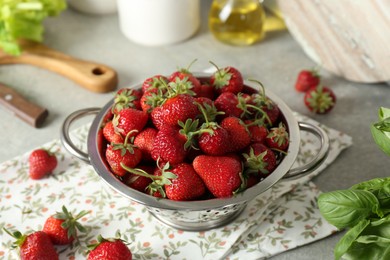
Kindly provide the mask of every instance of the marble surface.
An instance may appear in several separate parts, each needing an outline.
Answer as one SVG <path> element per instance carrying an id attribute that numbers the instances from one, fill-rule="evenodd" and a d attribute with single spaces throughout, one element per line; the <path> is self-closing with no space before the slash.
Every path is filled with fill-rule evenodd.
<path id="1" fill-rule="evenodd" d="M 338 98 L 336 106 L 332 112 L 326 115 L 312 115 L 303 104 L 303 95 L 294 90 L 294 84 L 297 74 L 301 69 L 316 66 L 302 50 L 287 31 L 270 32 L 262 42 L 249 47 L 235 47 L 219 43 L 209 31 L 207 25 L 207 14 L 210 1 L 202 1 L 202 21 L 201 28 L 191 39 L 171 46 L 155 47 L 146 47 L 135 44 L 124 37 L 119 28 L 117 14 L 101 16 L 83 14 L 69 9 L 56 18 L 51 18 L 45 21 L 45 44 L 69 55 L 106 64 L 117 70 L 119 78 L 119 87 L 125 87 L 142 82 L 145 78 L 157 74 L 169 74 L 179 67 L 185 67 L 195 59 L 198 60 L 190 70 L 200 71 L 210 67 L 210 60 L 222 66 L 233 66 L 241 70 L 245 78 L 256 78 L 284 100 L 291 109 L 347 134 L 353 138 L 353 145 L 341 154 L 338 159 L 314 180 L 322 191 L 328 191 L 347 188 L 356 183 L 376 177 L 388 176 L 390 161 L 388 157 L 378 149 L 372 139 L 369 127 L 371 123 L 377 121 L 377 111 L 380 106 L 390 107 L 390 86 L 386 84 L 362 84 L 351 82 L 322 70 L 323 84 L 332 87 Z M 48 109 L 50 114 L 42 128 L 36 129 L 16 118 L 4 108 L 0 108 L 1 121 L 0 136 L 0 162 L 5 161 L 59 137 L 61 125 L 66 117 L 75 110 L 90 107 L 101 107 L 112 98 L 113 93 L 100 94 L 91 92 L 77 85 L 68 79 L 48 71 L 27 65 L 1 65 L 0 70 L 0 81 L 18 91 L 30 100 Z M 309 245 L 283 253 L 272 258 L 277 260 L 290 259 L 314 259 L 333 259 L 333 248 L 343 233 L 341 233 Z"/>

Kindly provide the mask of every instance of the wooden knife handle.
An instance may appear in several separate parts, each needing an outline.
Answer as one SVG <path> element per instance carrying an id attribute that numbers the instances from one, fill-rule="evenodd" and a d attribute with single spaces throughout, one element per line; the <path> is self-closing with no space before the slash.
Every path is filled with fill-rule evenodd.
<path id="1" fill-rule="evenodd" d="M 16 91 L 0 83 L 0 103 L 2 104 L 12 112 L 18 117 L 32 126 L 37 128 L 41 126 L 48 115 L 47 109 L 41 107 L 27 100 Z"/>
<path id="2" fill-rule="evenodd" d="M 74 81 L 83 87 L 92 91 L 101 93 L 113 91 L 117 86 L 118 81 L 116 72 L 111 68 L 105 65 L 78 59 L 52 49 L 40 43 L 29 41 L 23 41 L 21 44 L 23 51 L 21 55 L 17 56 L 8 55 L 4 53 L 0 53 L 0 64 L 16 64 L 20 63 L 34 65 L 60 74 Z"/>

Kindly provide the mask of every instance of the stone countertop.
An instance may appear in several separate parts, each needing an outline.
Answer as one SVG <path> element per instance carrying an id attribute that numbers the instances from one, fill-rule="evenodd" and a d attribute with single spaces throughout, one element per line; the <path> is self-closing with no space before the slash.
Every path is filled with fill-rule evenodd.
<path id="1" fill-rule="evenodd" d="M 308 111 L 303 102 L 303 95 L 294 90 L 294 85 L 298 71 L 315 66 L 287 31 L 283 31 L 268 33 L 262 42 L 248 47 L 235 47 L 219 43 L 210 33 L 207 26 L 207 11 L 209 7 L 209 1 L 202 1 L 202 24 L 198 32 L 191 38 L 186 41 L 169 46 L 157 47 L 145 47 L 132 43 L 120 32 L 117 14 L 101 16 L 87 15 L 68 9 L 57 18 L 50 18 L 45 21 L 45 45 L 75 57 L 105 64 L 115 69 L 119 77 L 119 88 L 139 83 L 148 77 L 157 74 L 169 74 L 179 67 L 187 67 L 193 60 L 198 59 L 190 70 L 201 71 L 211 66 L 209 60 L 221 66 L 233 66 L 241 70 L 245 78 L 256 78 L 284 100 L 291 109 L 308 116 L 328 126 L 350 135 L 353 139 L 353 146 L 344 151 L 339 158 L 314 180 L 322 191 L 328 191 L 347 188 L 356 183 L 376 177 L 388 176 L 389 158 L 378 149 L 371 136 L 369 125 L 377 120 L 377 111 L 380 106 L 390 107 L 390 86 L 383 84 L 361 84 L 348 81 L 321 70 L 323 84 L 331 87 L 337 95 L 337 103 L 333 111 L 326 115 L 314 115 Z M 0 81 L 18 91 L 28 99 L 48 109 L 50 114 L 42 128 L 36 129 L 16 118 L 4 108 L 0 106 L 0 112 L 2 121 L 0 131 L 0 162 L 5 161 L 59 137 L 62 123 L 69 114 L 79 109 L 91 107 L 101 107 L 113 97 L 113 93 L 100 94 L 84 89 L 68 79 L 57 74 L 30 65 L 1 65 L 0 70 Z M 314 254 L 319 259 L 333 259 L 333 248 L 343 233 L 340 233 L 303 247 L 289 251 L 272 258 L 275 259 L 312 259 Z"/>

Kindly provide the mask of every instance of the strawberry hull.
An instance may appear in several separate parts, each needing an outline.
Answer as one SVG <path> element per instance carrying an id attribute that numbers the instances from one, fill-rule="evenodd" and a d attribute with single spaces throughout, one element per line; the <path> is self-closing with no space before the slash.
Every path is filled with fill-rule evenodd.
<path id="1" fill-rule="evenodd" d="M 309 173 L 318 167 L 326 158 L 329 147 L 329 141 L 325 131 L 315 126 L 297 121 L 290 108 L 276 95 L 267 89 L 267 97 L 277 105 L 280 110 L 279 121 L 283 123 L 289 135 L 289 144 L 285 155 L 279 156 L 278 165 L 273 171 L 259 182 L 235 195 L 225 198 L 215 198 L 207 193 L 200 199 L 189 201 L 176 201 L 168 199 L 155 197 L 131 188 L 121 181 L 111 170 L 104 157 L 98 145 L 98 135 L 107 113 L 111 110 L 114 100 L 109 101 L 102 109 L 88 109 L 77 111 L 69 116 L 64 122 L 61 140 L 68 151 L 77 157 L 91 164 L 95 170 L 105 183 L 115 191 L 129 199 L 145 206 L 151 214 L 164 223 L 172 227 L 183 230 L 198 231 L 219 227 L 228 224 L 238 216 L 249 202 L 283 179 L 293 178 Z M 87 143 L 88 153 L 84 153 L 71 143 L 68 131 L 73 121 L 92 112 L 97 114 L 90 128 Z M 318 155 L 308 164 L 298 168 L 292 168 L 299 151 L 301 130 L 310 132 L 319 137 L 321 145 Z M 249 93 L 255 93 L 259 86 L 252 82 L 244 81 L 244 92 Z M 198 73 L 196 77 L 202 82 L 206 82 L 210 75 Z M 133 87 L 140 90 L 142 84 Z"/>

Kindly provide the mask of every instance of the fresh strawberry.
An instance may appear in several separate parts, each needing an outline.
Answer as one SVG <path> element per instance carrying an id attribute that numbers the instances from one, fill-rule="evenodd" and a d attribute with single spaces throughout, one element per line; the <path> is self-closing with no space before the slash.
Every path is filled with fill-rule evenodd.
<path id="1" fill-rule="evenodd" d="M 142 85 L 142 92 L 144 93 L 151 92 L 153 93 L 157 93 L 160 88 L 165 86 L 166 83 L 167 85 L 169 81 L 168 78 L 162 75 L 156 75 L 144 80 L 144 81 Z"/>
<path id="2" fill-rule="evenodd" d="M 48 175 L 51 175 L 53 171 L 57 166 L 57 159 L 55 155 L 49 151 L 44 149 L 37 149 L 33 151 L 32 152 L 29 157 L 29 174 L 30 178 L 36 180 L 41 179 Z"/>
<path id="3" fill-rule="evenodd" d="M 12 233 L 6 229 L 4 229 L 7 233 L 16 239 L 11 248 L 19 248 L 20 260 L 58 260 L 59 256 L 55 248 L 50 239 L 49 235 L 42 231 L 36 231 L 30 234 L 21 234 L 18 230 Z"/>
<path id="4" fill-rule="evenodd" d="M 241 104 L 240 103 L 239 99 L 236 94 L 229 92 L 226 92 L 222 93 L 216 98 L 214 102 L 215 106 L 218 110 L 218 111 L 222 111 L 226 114 L 223 116 L 230 116 L 241 117 L 244 113 L 243 107 L 239 105 Z"/>
<path id="5" fill-rule="evenodd" d="M 295 89 L 299 92 L 305 92 L 309 90 L 311 88 L 318 86 L 320 82 L 320 76 L 317 70 L 313 69 L 314 70 L 301 70 L 298 75 L 297 78 L 295 85 Z"/>
<path id="6" fill-rule="evenodd" d="M 196 97 L 195 100 L 195 102 L 203 106 L 206 104 L 211 107 L 211 106 L 215 105 L 214 104 L 213 100 L 206 97 Z"/>
<path id="7" fill-rule="evenodd" d="M 166 126 L 165 123 L 163 114 L 164 114 L 163 108 L 160 106 L 158 106 L 153 109 L 150 114 L 151 120 L 154 126 L 158 129 L 162 128 Z"/>
<path id="8" fill-rule="evenodd" d="M 196 172 L 197 172 L 204 182 L 209 191 L 216 197 L 221 198 L 231 197 L 235 191 L 239 188 L 242 182 L 240 176 L 242 173 L 242 167 L 240 159 L 238 157 L 228 156 L 220 156 L 200 155 L 195 158 L 193 162 L 193 166 Z"/>
<path id="9" fill-rule="evenodd" d="M 183 162 L 185 160 L 188 150 L 185 149 L 185 145 L 187 141 L 187 139 L 185 135 L 180 134 L 179 129 L 174 127 L 166 126 L 160 129 L 154 139 L 153 148 L 151 152 L 152 157 L 156 162 L 159 158 L 163 162 L 168 162 L 173 165 Z"/>
<path id="10" fill-rule="evenodd" d="M 152 181 L 153 180 L 149 177 L 137 175 L 137 174 L 130 173 L 125 176 L 125 177 L 123 181 L 126 185 L 141 192 L 146 192 L 146 190 L 148 186 Z M 151 175 L 152 175 L 155 169 L 156 168 L 150 165 L 141 165 L 136 167 L 140 169 Z"/>
<path id="11" fill-rule="evenodd" d="M 124 241 L 119 238 L 103 238 L 100 234 L 97 239 L 98 243 L 87 246 L 90 249 L 87 260 L 132 260 L 132 254 L 130 250 L 127 246 L 127 242 Z"/>
<path id="12" fill-rule="evenodd" d="M 246 127 L 244 122 L 240 119 L 236 117 L 231 117 L 231 116 L 223 119 L 220 124 L 222 128 L 226 129 L 229 135 L 230 141 L 229 139 L 231 151 L 229 152 L 236 152 L 240 151 L 249 145 L 251 141 L 251 138 L 250 133 Z"/>
<path id="13" fill-rule="evenodd" d="M 168 170 L 176 176 L 176 178 L 171 179 L 169 184 L 164 185 L 165 189 L 166 197 L 172 200 L 180 201 L 184 201 L 193 200 L 198 198 L 205 194 L 206 190 L 206 187 L 203 181 L 193 168 L 193 166 L 187 163 L 181 163 Z"/>
<path id="14" fill-rule="evenodd" d="M 217 116 L 222 113 L 217 111 L 212 102 L 210 106 L 210 104 L 206 102 L 202 104 L 198 103 L 198 107 L 202 114 L 204 123 L 202 125 L 199 129 L 191 133 L 192 136 L 197 136 L 198 144 L 201 151 L 206 154 L 213 155 L 222 155 L 226 154 L 229 150 L 230 141 L 230 137 L 228 131 L 220 126 L 215 120 Z M 192 150 L 198 150 L 197 148 Z"/>
<path id="15" fill-rule="evenodd" d="M 202 85 L 192 88 L 192 91 L 194 91 L 196 95 L 194 96 L 197 97 L 203 97 L 208 98 L 212 100 L 214 100 L 214 95 L 215 95 L 214 91 L 214 87 L 208 84 L 200 84 Z"/>
<path id="16" fill-rule="evenodd" d="M 243 152 L 244 162 L 245 174 L 251 174 L 253 173 L 263 175 L 267 175 L 274 171 L 277 165 L 275 153 L 265 145 L 261 143 L 252 143 L 245 154 Z"/>
<path id="17" fill-rule="evenodd" d="M 110 143 L 114 142 L 115 143 L 120 143 L 124 141 L 124 139 L 120 133 L 118 132 L 114 126 L 112 121 L 109 121 L 104 125 L 103 130 L 103 134 L 106 140 Z"/>
<path id="18" fill-rule="evenodd" d="M 127 109 L 123 109 L 114 117 L 113 121 L 114 127 L 115 127 L 117 132 L 118 132 L 123 136 L 127 136 L 127 134 L 131 131 L 136 130 L 139 132 L 133 132 L 133 137 L 143 129 L 147 122 L 149 117 L 147 113 L 143 112 L 143 111 L 132 108 L 125 108 Z"/>
<path id="19" fill-rule="evenodd" d="M 237 94 L 243 90 L 244 82 L 243 83 L 243 78 L 240 72 L 240 71 L 233 67 L 218 68 L 215 64 L 213 64 L 217 69 L 217 70 L 210 78 L 210 84 L 213 85 L 216 90 L 217 93 L 230 92 Z"/>
<path id="20" fill-rule="evenodd" d="M 122 109 L 129 108 L 134 108 L 140 110 L 141 110 L 140 99 L 143 93 L 139 90 L 128 88 L 123 88 L 118 91 L 117 92 L 114 98 L 114 105 L 113 103 L 112 110 L 113 114 L 118 114 Z"/>
<path id="21" fill-rule="evenodd" d="M 123 176 L 126 174 L 126 170 L 121 166 L 121 163 L 125 164 L 128 168 L 133 168 L 139 164 L 142 159 L 142 151 L 138 148 L 134 146 L 132 142 L 134 138 L 130 138 L 131 132 L 129 132 L 123 143 L 113 143 L 109 145 L 106 150 L 106 160 L 114 174 L 119 176 Z"/>
<path id="22" fill-rule="evenodd" d="M 153 148 L 153 143 L 158 131 L 157 129 L 150 127 L 148 127 L 143 130 L 135 137 L 134 141 L 134 145 L 139 148 L 142 152 L 142 160 L 145 161 L 152 161 L 151 152 Z"/>
<path id="23" fill-rule="evenodd" d="M 254 142 L 265 143 L 265 140 L 269 132 L 267 127 L 265 125 L 264 120 L 244 120 L 245 124 L 250 134 L 251 138 L 251 142 L 254 143 Z"/>
<path id="24" fill-rule="evenodd" d="M 319 86 L 312 88 L 307 91 L 304 97 L 304 102 L 308 109 L 313 112 L 319 114 L 325 114 L 332 110 L 335 105 L 336 101 L 336 97 L 334 92 L 333 91 L 333 90 L 328 87 L 324 86 Z"/>
<path id="25" fill-rule="evenodd" d="M 271 128 L 265 140 L 266 143 L 268 147 L 281 151 L 287 151 L 287 149 L 289 145 L 289 135 L 287 130 L 284 124 L 283 123 L 279 123 L 279 125 L 280 126 Z"/>
<path id="26" fill-rule="evenodd" d="M 153 121 L 157 127 L 163 125 L 178 126 L 178 122 L 184 122 L 188 119 L 195 119 L 199 113 L 197 105 L 195 103 L 195 99 L 191 95 L 185 94 L 180 94 L 173 97 L 167 99 L 165 103 L 158 109 L 158 113 L 152 111 L 151 116 Z"/>
<path id="27" fill-rule="evenodd" d="M 58 245 L 64 245 L 71 244 L 77 237 L 77 232 L 86 232 L 86 229 L 77 221 L 82 217 L 89 213 L 88 211 L 82 211 L 75 216 L 71 215 L 73 214 L 67 210 L 65 206 L 62 207 L 62 212 L 58 212 L 47 219 L 44 224 L 42 231 L 48 234 L 53 244 Z"/>
<path id="28" fill-rule="evenodd" d="M 172 73 L 168 78 L 170 82 L 172 82 L 183 81 L 181 80 L 187 81 L 191 83 L 191 88 L 199 88 L 201 85 L 201 83 L 198 78 L 197 78 L 190 72 L 190 68 L 196 60 L 190 63 L 190 65 L 186 68 L 181 68 L 178 70 Z"/>
<path id="29" fill-rule="evenodd" d="M 207 128 L 211 131 L 205 131 L 199 135 L 198 140 L 198 145 L 202 152 L 209 155 L 223 155 L 230 151 L 230 139 L 229 132 L 224 128 L 216 124 L 214 127 Z"/>

